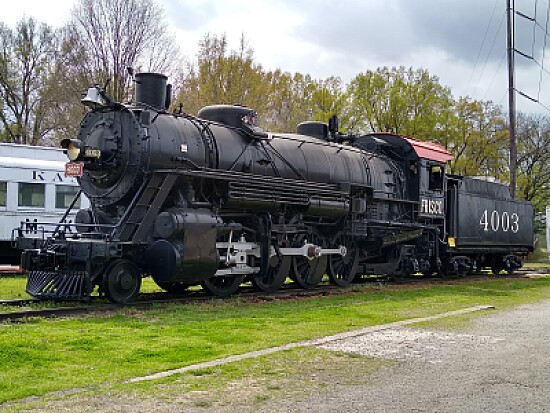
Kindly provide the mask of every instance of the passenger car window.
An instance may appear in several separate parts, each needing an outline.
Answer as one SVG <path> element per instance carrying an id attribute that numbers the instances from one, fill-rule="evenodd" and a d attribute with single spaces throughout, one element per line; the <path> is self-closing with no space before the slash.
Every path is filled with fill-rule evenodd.
<path id="1" fill-rule="evenodd" d="M 68 208 L 75 196 L 78 192 L 78 188 L 73 186 L 65 185 L 56 185 L 56 193 L 55 208 Z M 78 199 L 75 205 L 76 209 L 80 207 L 80 199 Z"/>
<path id="2" fill-rule="evenodd" d="M 0 207 L 4 207 L 6 206 L 7 198 L 7 182 L 0 182 Z"/>
<path id="3" fill-rule="evenodd" d="M 19 183 L 18 204 L 19 206 L 28 207 L 38 207 L 43 208 L 45 204 L 45 187 L 43 184 L 33 183 Z"/>

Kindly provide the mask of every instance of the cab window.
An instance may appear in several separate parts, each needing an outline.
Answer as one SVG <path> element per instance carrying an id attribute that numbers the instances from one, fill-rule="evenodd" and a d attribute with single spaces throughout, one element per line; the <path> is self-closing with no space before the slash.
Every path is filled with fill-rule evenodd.
<path id="1" fill-rule="evenodd" d="M 443 190 L 443 168 L 439 165 L 431 165 L 429 168 L 429 190 L 434 191 L 439 191 Z"/>

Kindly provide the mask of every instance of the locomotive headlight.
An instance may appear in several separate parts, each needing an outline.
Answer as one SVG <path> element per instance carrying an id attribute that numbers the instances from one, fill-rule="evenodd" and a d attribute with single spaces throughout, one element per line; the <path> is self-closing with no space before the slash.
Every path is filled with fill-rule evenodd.
<path id="1" fill-rule="evenodd" d="M 93 147 L 84 146 L 80 140 L 76 139 L 63 139 L 60 144 L 65 151 L 70 161 L 74 161 L 86 159 L 101 159 L 101 150 Z"/>
<path id="2" fill-rule="evenodd" d="M 81 149 L 82 143 L 80 140 L 74 139 L 63 139 L 60 144 L 63 149 L 65 149 L 65 153 L 66 153 L 69 159 L 69 160 L 74 161 L 78 159 L 81 153 Z"/>

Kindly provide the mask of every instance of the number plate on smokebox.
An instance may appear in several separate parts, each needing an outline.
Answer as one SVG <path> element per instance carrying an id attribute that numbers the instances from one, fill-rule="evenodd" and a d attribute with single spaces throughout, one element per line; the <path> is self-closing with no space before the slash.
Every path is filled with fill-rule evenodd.
<path id="1" fill-rule="evenodd" d="M 81 177 L 83 174 L 83 163 L 66 163 L 65 166 L 65 176 L 70 177 L 68 176 L 77 177 Z"/>

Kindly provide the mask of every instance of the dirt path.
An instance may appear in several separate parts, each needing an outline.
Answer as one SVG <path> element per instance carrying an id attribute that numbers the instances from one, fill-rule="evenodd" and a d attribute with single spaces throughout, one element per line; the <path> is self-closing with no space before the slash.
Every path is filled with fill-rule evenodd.
<path id="1" fill-rule="evenodd" d="M 377 372 L 362 386 L 337 386 L 330 392 L 314 395 L 298 400 L 280 400 L 263 405 L 258 411 L 283 412 L 457 412 L 550 412 L 550 300 L 535 304 L 523 306 L 513 311 L 499 313 L 478 319 L 473 328 L 463 334 L 442 333 L 408 328 L 396 328 L 335 343 L 323 347 L 397 360 L 401 362 Z"/>

